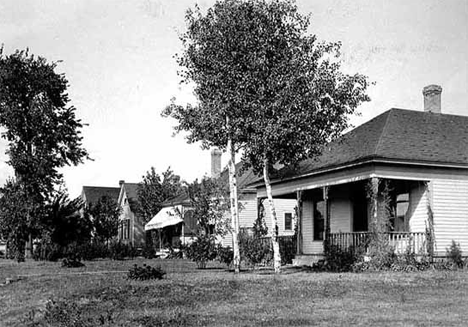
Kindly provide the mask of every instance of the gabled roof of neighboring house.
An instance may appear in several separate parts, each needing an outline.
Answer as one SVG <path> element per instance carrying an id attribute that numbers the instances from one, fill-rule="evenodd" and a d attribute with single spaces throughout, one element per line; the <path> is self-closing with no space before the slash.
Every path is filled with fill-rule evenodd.
<path id="1" fill-rule="evenodd" d="M 127 196 L 127 198 L 132 199 L 138 199 L 138 188 L 139 184 L 137 183 L 124 183 L 123 186 L 125 189 Z"/>
<path id="2" fill-rule="evenodd" d="M 236 163 L 237 181 L 238 190 L 243 193 L 256 192 L 255 188 L 247 186 L 256 178 L 256 176 L 251 168 L 243 169 L 243 162 Z M 184 192 L 174 198 L 167 201 L 163 203 L 163 206 L 182 205 L 186 205 L 190 204 L 190 200 L 188 194 Z M 226 167 L 221 173 L 219 178 L 223 184 L 228 185 L 229 173 L 228 169 Z"/>
<path id="3" fill-rule="evenodd" d="M 86 204 L 90 204 L 98 202 L 101 197 L 107 196 L 113 199 L 117 202 L 119 196 L 120 188 L 118 187 L 109 187 L 89 186 L 83 186 L 83 192 L 86 200 Z"/>
<path id="4" fill-rule="evenodd" d="M 329 144 L 318 158 L 303 161 L 293 170 L 284 169 L 280 174 L 282 180 L 301 177 L 335 168 L 372 161 L 377 162 L 382 161 L 398 163 L 409 163 L 425 165 L 450 166 L 468 168 L 468 116 L 462 116 L 401 109 L 391 109 L 345 134 L 337 140 Z M 254 183 L 261 180 L 257 179 Z"/>
<path id="5" fill-rule="evenodd" d="M 121 202 L 123 197 L 123 192 L 124 190 L 127 197 L 130 208 L 134 213 L 137 209 L 135 205 L 139 202 L 138 195 L 138 189 L 139 183 L 129 183 L 123 182 L 121 186 L 120 192 L 118 198 L 118 204 L 122 206 Z"/>

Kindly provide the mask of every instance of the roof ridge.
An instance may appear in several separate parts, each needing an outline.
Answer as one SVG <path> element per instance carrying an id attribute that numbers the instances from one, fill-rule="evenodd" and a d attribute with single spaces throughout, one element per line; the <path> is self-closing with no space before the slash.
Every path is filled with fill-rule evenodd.
<path id="1" fill-rule="evenodd" d="M 388 110 L 382 114 L 386 114 L 385 124 L 384 125 L 381 131 L 377 142 L 373 153 L 374 158 L 377 154 L 378 152 L 378 150 L 382 142 L 383 135 L 385 135 L 385 133 L 389 124 L 390 116 L 394 112 L 395 108 L 390 108 L 392 109 Z"/>

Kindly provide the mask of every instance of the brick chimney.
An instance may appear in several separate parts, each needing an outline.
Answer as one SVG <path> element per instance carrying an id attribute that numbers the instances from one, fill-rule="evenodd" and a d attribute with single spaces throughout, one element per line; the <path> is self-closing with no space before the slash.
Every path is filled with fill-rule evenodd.
<path id="1" fill-rule="evenodd" d="M 437 113 L 441 113 L 441 97 L 442 87 L 438 85 L 429 85 L 425 87 L 424 87 L 422 93 L 423 91 L 424 101 L 424 111 L 427 112 Z"/>
<path id="2" fill-rule="evenodd" d="M 214 148 L 211 152 L 211 177 L 213 178 L 218 178 L 221 172 L 221 156 L 222 152 L 217 148 Z"/>

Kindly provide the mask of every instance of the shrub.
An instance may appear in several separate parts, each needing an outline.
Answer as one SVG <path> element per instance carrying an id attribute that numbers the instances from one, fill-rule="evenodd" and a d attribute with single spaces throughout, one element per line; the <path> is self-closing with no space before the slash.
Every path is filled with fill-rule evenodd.
<path id="1" fill-rule="evenodd" d="M 345 272 L 354 270 L 355 265 L 359 262 L 362 256 L 363 251 L 357 247 L 357 249 L 352 247 L 347 249 L 341 249 L 340 247 L 333 245 L 329 245 L 324 254 L 325 258 L 317 262 L 313 267 L 316 270 L 322 271 L 339 272 Z"/>
<path id="2" fill-rule="evenodd" d="M 273 255 L 271 247 L 271 238 L 259 238 L 249 234 L 245 232 L 241 232 L 239 235 L 239 242 L 241 261 L 244 261 L 247 265 L 254 266 L 262 264 L 262 265 L 266 265 L 272 261 Z"/>
<path id="3" fill-rule="evenodd" d="M 455 242 L 453 239 L 450 247 L 446 249 L 447 257 L 449 260 L 455 267 L 462 268 L 464 264 L 462 256 L 462 251 L 460 247 L 460 244 Z"/>
<path id="4" fill-rule="evenodd" d="M 85 266 L 81 261 L 79 257 L 75 255 L 72 255 L 62 260 L 62 265 L 60 266 L 67 268 L 72 268 L 81 267 Z"/>
<path id="5" fill-rule="evenodd" d="M 282 265 L 289 264 L 291 264 L 295 256 L 297 251 L 296 246 L 296 236 L 284 236 L 278 238 L 279 244 L 281 257 L 281 261 Z"/>
<path id="6" fill-rule="evenodd" d="M 146 245 L 143 250 L 143 254 L 144 258 L 148 259 L 152 259 L 155 258 L 156 254 L 156 252 L 153 246 L 151 245 Z"/>
<path id="7" fill-rule="evenodd" d="M 135 264 L 134 267 L 129 270 L 127 277 L 128 279 L 137 280 L 162 279 L 166 273 L 161 267 L 152 267 L 148 265 L 143 264 L 143 265 L 144 266 L 140 267 Z"/>
<path id="8" fill-rule="evenodd" d="M 126 258 L 134 258 L 137 254 L 137 249 L 132 246 L 133 245 L 126 244 L 119 242 L 112 242 L 109 247 L 109 250 L 110 258 L 114 260 L 123 260 Z"/>
<path id="9" fill-rule="evenodd" d="M 202 269 L 206 268 L 206 264 L 207 262 L 215 259 L 217 255 L 215 240 L 213 236 L 209 235 L 199 235 L 196 240 L 195 240 L 187 247 L 185 251 L 187 258 L 197 263 L 197 268 Z"/>
<path id="10" fill-rule="evenodd" d="M 230 246 L 224 247 L 220 245 L 218 245 L 217 250 L 217 260 L 221 263 L 226 264 L 227 268 L 231 267 L 233 261 L 233 257 L 234 253 Z"/>

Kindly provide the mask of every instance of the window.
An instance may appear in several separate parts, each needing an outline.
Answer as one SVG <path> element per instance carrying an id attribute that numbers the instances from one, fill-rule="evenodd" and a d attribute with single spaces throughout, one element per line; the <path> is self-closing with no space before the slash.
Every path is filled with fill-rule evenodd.
<path id="1" fill-rule="evenodd" d="M 284 229 L 287 230 L 292 230 L 292 213 L 285 213 L 284 216 Z"/>
<path id="2" fill-rule="evenodd" d="M 314 206 L 313 223 L 314 240 L 324 240 L 324 224 L 325 216 L 324 218 L 325 210 L 325 202 L 323 201 L 317 201 L 319 202 L 314 202 Z"/>
<path id="3" fill-rule="evenodd" d="M 126 239 L 129 239 L 130 237 L 130 219 L 127 219 L 126 222 Z"/>

